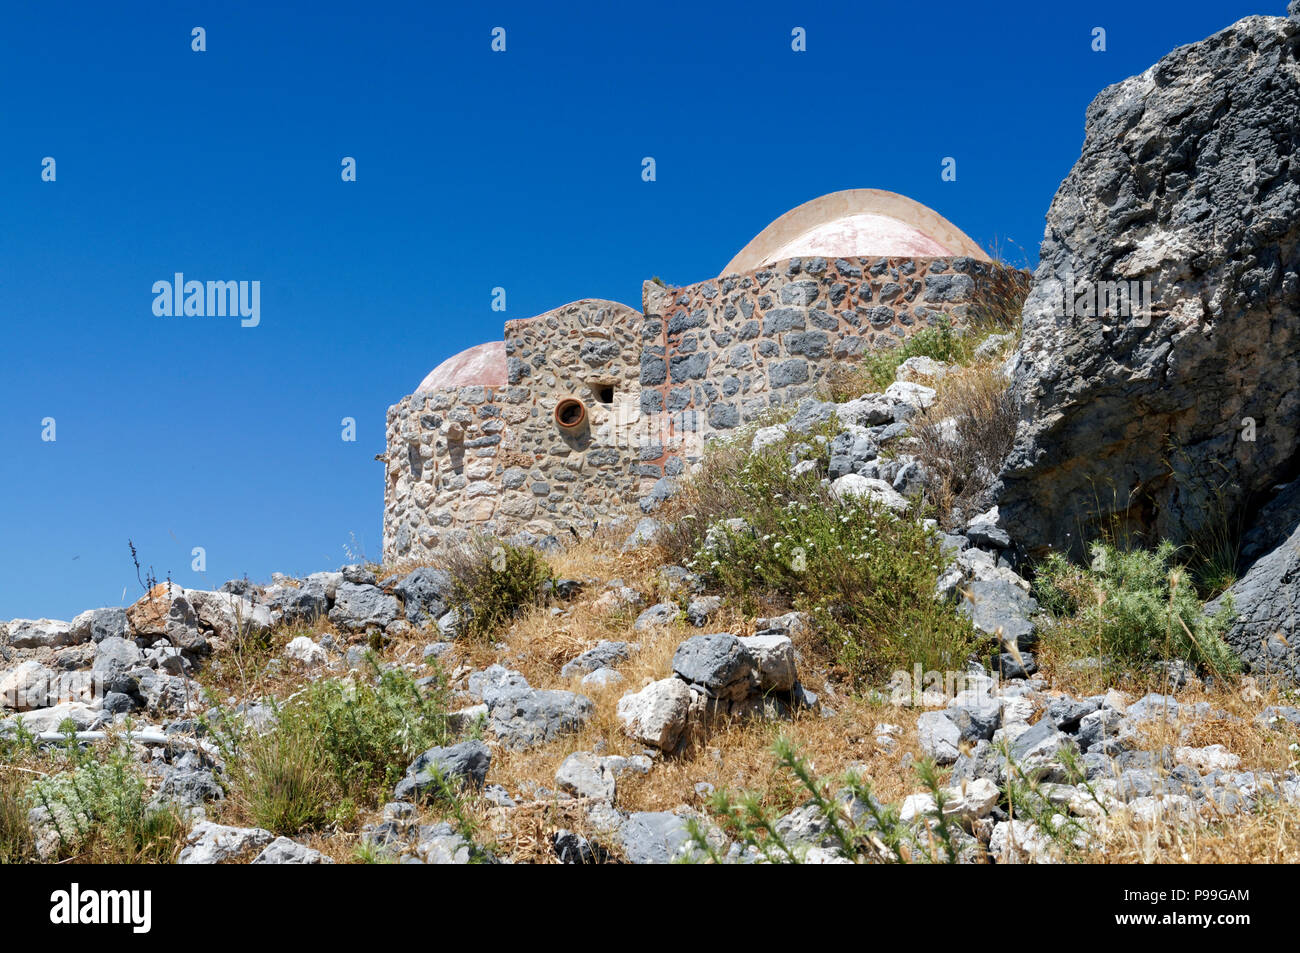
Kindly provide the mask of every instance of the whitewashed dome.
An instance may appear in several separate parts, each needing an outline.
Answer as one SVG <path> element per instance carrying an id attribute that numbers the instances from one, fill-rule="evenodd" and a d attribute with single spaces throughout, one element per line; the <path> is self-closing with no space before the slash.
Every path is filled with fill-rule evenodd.
<path id="1" fill-rule="evenodd" d="M 929 208 L 896 193 L 871 188 L 833 192 L 792 209 L 764 228 L 722 271 L 723 275 L 754 270 L 772 263 L 796 257 L 852 258 L 879 257 L 905 258 L 966 256 L 987 261 L 989 255 L 953 224 Z"/>

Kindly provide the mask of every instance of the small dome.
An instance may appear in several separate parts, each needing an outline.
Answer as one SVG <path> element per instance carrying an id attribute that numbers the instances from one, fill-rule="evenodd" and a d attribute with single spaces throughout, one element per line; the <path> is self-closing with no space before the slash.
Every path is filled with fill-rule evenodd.
<path id="1" fill-rule="evenodd" d="M 507 382 L 507 366 L 504 341 L 493 341 L 484 343 L 463 351 L 445 360 L 428 374 L 418 388 L 417 392 L 454 389 L 471 385 L 504 386 Z"/>
<path id="2" fill-rule="evenodd" d="M 754 270 L 768 264 L 796 257 L 891 257 L 900 258 L 968 256 L 987 261 L 989 257 L 971 239 L 936 212 L 904 196 L 882 190 L 858 189 L 831 193 L 798 206 L 769 224 L 723 269 L 723 275 Z"/>

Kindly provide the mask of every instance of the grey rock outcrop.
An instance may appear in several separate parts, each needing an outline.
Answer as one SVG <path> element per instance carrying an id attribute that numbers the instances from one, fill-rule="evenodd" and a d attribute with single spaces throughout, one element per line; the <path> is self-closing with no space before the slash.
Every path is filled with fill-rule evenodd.
<path id="1" fill-rule="evenodd" d="M 1279 677 L 1287 682 L 1300 683 L 1300 480 L 1289 486 L 1262 510 L 1256 524 L 1245 536 L 1241 549 L 1246 566 L 1236 583 L 1222 596 L 1206 605 L 1206 613 L 1217 614 L 1230 599 L 1234 616 L 1225 640 L 1251 672 Z"/>
<path id="2" fill-rule="evenodd" d="M 1010 369 L 1022 412 L 1015 445 L 1001 473 L 1001 520 L 1019 546 L 1075 551 L 1114 515 L 1131 535 L 1190 542 L 1223 510 L 1236 515 L 1252 496 L 1293 475 L 1300 432 L 1300 133 L 1300 20 L 1257 16 L 1248 17 L 1207 39 L 1175 50 L 1145 72 L 1105 89 L 1088 108 L 1083 153 L 1056 194 L 1048 214 L 1038 269 L 1023 314 L 1024 334 Z M 1092 291 L 1140 288 L 1148 281 L 1150 299 L 1097 316 L 1087 303 Z"/>

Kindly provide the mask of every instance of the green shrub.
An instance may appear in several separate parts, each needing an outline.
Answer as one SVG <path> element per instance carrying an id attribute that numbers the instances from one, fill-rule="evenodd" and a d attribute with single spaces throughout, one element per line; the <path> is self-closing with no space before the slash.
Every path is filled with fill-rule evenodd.
<path id="1" fill-rule="evenodd" d="M 237 762 L 233 762 L 230 774 L 254 824 L 278 834 L 290 835 L 323 826 L 332 820 L 343 819 L 337 809 L 337 791 L 328 772 L 327 760 L 317 738 L 303 732 L 280 727 L 263 736 L 251 737 L 241 748 Z"/>
<path id="2" fill-rule="evenodd" d="M 863 356 L 862 365 L 865 377 L 876 390 L 883 390 L 894 382 L 897 369 L 904 361 L 913 357 L 925 357 L 951 364 L 968 362 L 974 348 L 970 337 L 958 331 L 950 320 L 942 318 L 933 326 L 916 331 L 896 347 L 872 351 Z"/>
<path id="3" fill-rule="evenodd" d="M 1175 563 L 1176 547 L 1166 540 L 1155 550 L 1122 549 L 1100 541 L 1091 546 L 1092 563 L 1087 569 L 1074 565 L 1058 552 L 1051 555 L 1038 568 L 1035 585 L 1041 605 L 1064 623 L 1056 627 L 1058 635 L 1072 641 L 1071 651 L 1105 657 L 1117 669 L 1149 667 L 1153 662 L 1182 660 L 1222 675 L 1240 671 L 1240 662 L 1222 639 L 1233 617 L 1231 604 L 1212 617 L 1207 615 L 1186 570 Z"/>
<path id="4" fill-rule="evenodd" d="M 262 736 L 244 729 L 229 715 L 212 735 L 227 757 L 228 769 L 237 793 L 257 823 L 277 833 L 289 834 L 351 819 L 361 801 L 374 802 L 385 797 L 419 753 L 450 741 L 445 691 L 440 674 L 428 688 L 419 687 L 408 673 L 398 668 L 379 669 L 372 660 L 373 680 L 357 684 L 333 679 L 318 681 L 279 708 L 277 725 Z"/>
<path id="5" fill-rule="evenodd" d="M 960 670 L 980 642 L 975 631 L 951 604 L 934 599 L 936 581 L 948 562 L 937 539 L 921 524 L 918 512 L 899 516 L 861 497 L 838 501 L 822 483 L 820 469 L 792 476 L 788 443 L 749 455 L 739 446 L 716 448 L 680 496 L 683 510 L 665 541 L 668 552 L 740 602 L 742 609 L 753 614 L 770 603 L 808 611 L 824 648 L 856 683 L 886 678 L 890 672 L 920 663 L 928 670 Z"/>
<path id="6" fill-rule="evenodd" d="M 31 782 L 26 795 L 27 806 L 44 808 L 45 820 L 58 839 L 58 857 L 72 857 L 104 863 L 171 863 L 186 833 L 186 825 L 172 807 L 150 806 L 148 787 L 125 746 L 114 746 L 99 759 L 94 752 L 80 750 L 70 738 L 65 749 L 67 756 L 66 769 Z"/>
<path id="7" fill-rule="evenodd" d="M 538 605 L 545 600 L 546 584 L 554 579 L 551 569 L 541 554 L 532 548 L 515 545 L 484 536 L 476 538 L 454 552 L 448 561 L 447 569 L 453 579 L 456 608 L 460 615 L 458 634 L 470 640 L 485 641 L 495 636 L 526 607 Z"/>

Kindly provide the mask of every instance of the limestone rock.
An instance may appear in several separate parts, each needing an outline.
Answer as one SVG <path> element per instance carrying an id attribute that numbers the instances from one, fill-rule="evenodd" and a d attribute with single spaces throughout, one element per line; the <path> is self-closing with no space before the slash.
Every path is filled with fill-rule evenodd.
<path id="1" fill-rule="evenodd" d="M 556 783 L 560 790 L 578 797 L 595 798 L 613 802 L 616 792 L 616 775 L 611 765 L 604 763 L 608 759 L 603 759 L 589 752 L 575 752 L 567 757 L 561 764 L 555 775 Z"/>
<path id="2" fill-rule="evenodd" d="M 862 497 L 875 502 L 896 513 L 906 512 L 909 502 L 889 484 L 883 480 L 865 477 L 854 472 L 835 479 L 831 485 L 831 490 L 838 500 L 854 497 Z"/>
<path id="3" fill-rule="evenodd" d="M 735 636 L 725 633 L 691 637 L 679 645 L 673 659 L 673 671 L 686 682 L 698 686 L 711 698 L 740 700 L 749 695 L 756 681 L 756 662 L 743 642 Z"/>
<path id="4" fill-rule="evenodd" d="M 1185 543 L 1226 517 L 1229 524 L 1250 498 L 1286 478 L 1300 434 L 1300 167 L 1293 150 L 1300 133 L 1300 20 L 1251 16 L 1200 42 L 1178 48 L 1145 72 L 1103 90 L 1088 109 L 1082 155 L 1061 186 L 1049 210 L 1040 261 L 1023 313 L 1024 334 L 1010 369 L 1022 412 L 1013 450 L 1003 468 L 999 501 L 1003 525 L 1021 547 L 1077 551 L 1116 515 L 1130 534 Z M 1099 288 L 1109 292 L 1151 289 L 1136 306 L 1097 316 L 1087 302 Z"/>
<path id="5" fill-rule="evenodd" d="M 626 695 L 619 700 L 617 708 L 618 717 L 628 735 L 639 742 L 666 751 L 676 750 L 687 726 L 691 702 L 691 693 L 687 684 L 677 678 L 667 678 L 650 684 L 638 692 Z"/>
<path id="6" fill-rule="evenodd" d="M 281 836 L 272 841 L 251 863 L 256 864 L 333 864 L 334 860 L 321 852 L 298 843 L 286 837 Z"/>
<path id="7" fill-rule="evenodd" d="M 325 649 L 314 641 L 309 636 L 303 635 L 296 637 L 289 642 L 284 651 L 284 656 L 299 667 L 306 669 L 315 668 L 324 664 L 327 659 L 327 653 Z"/>
<path id="8" fill-rule="evenodd" d="M 344 582 L 337 586 L 334 608 L 329 613 L 330 621 L 343 628 L 355 631 L 363 631 L 371 629 L 381 629 L 398 618 L 398 606 L 396 598 L 386 594 L 375 585 Z"/>
<path id="9" fill-rule="evenodd" d="M 738 639 L 755 660 L 758 676 L 758 686 L 761 691 L 791 691 L 797 681 L 795 648 L 793 641 L 786 635 L 760 635 Z"/>
<path id="10" fill-rule="evenodd" d="M 88 628 L 79 631 L 85 638 L 77 640 L 69 623 L 63 621 L 47 619 L 14 619 L 8 623 L 9 643 L 16 648 L 31 648 L 60 647 L 74 644 L 75 641 L 84 641 L 90 637 Z"/>
<path id="11" fill-rule="evenodd" d="M 55 685 L 57 677 L 52 670 L 35 660 L 27 660 L 0 675 L 0 707 L 24 713 L 50 704 L 50 697 Z"/>
<path id="12" fill-rule="evenodd" d="M 491 754 L 486 744 L 475 739 L 446 747 L 434 747 L 424 752 L 408 766 L 405 776 L 397 785 L 394 794 L 394 801 L 417 799 L 428 793 L 438 794 L 441 782 L 482 789 L 491 760 Z"/>
<path id="13" fill-rule="evenodd" d="M 185 847 L 177 860 L 177 864 L 215 864 L 268 844 L 275 838 L 269 831 L 258 828 L 241 828 L 226 826 L 204 821 L 199 823 L 191 830 Z"/>
<path id="14" fill-rule="evenodd" d="M 1295 611 L 1300 602 L 1300 480 L 1288 486 L 1262 510 L 1253 527 L 1246 533 L 1242 543 L 1244 571 L 1225 595 L 1207 604 L 1206 613 L 1213 615 L 1222 610 L 1230 596 L 1234 617 L 1224 639 L 1252 672 L 1277 676 L 1293 683 L 1300 683 L 1300 612 Z"/>

